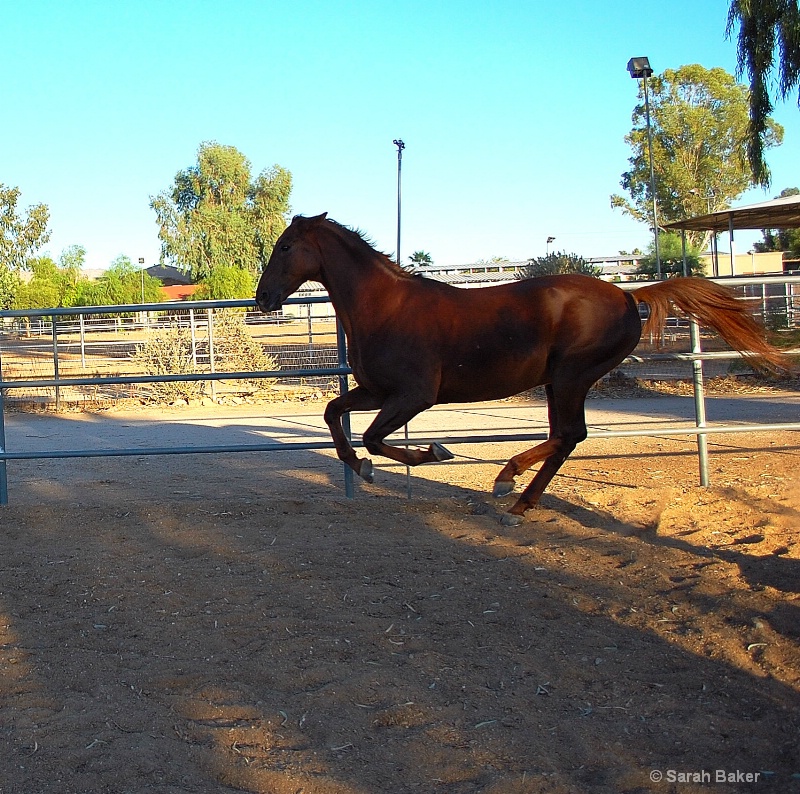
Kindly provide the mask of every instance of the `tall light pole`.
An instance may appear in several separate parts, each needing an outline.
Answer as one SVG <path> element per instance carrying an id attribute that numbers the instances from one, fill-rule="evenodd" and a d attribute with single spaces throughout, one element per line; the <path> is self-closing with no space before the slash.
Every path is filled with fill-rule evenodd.
<path id="1" fill-rule="evenodd" d="M 397 264 L 401 267 L 401 196 L 402 198 L 401 185 L 402 152 L 406 148 L 402 139 L 396 139 L 392 142 L 397 148 L 397 236 L 396 259 Z M 406 475 L 407 499 L 412 499 L 411 474 L 410 466 L 406 464 Z M 407 422 L 404 427 L 405 445 L 407 449 L 409 445 L 409 427 Z"/>
<path id="2" fill-rule="evenodd" d="M 140 267 L 141 283 L 141 303 L 144 304 L 144 271 L 145 257 L 139 257 L 138 262 Z"/>
<path id="3" fill-rule="evenodd" d="M 402 139 L 395 139 L 393 142 L 397 149 L 397 234 L 396 261 L 398 265 L 401 265 L 401 256 L 400 252 L 401 244 L 401 179 L 402 155 L 405 145 Z"/>
<path id="4" fill-rule="evenodd" d="M 662 274 L 658 230 L 657 206 L 652 145 L 652 135 L 649 106 L 648 77 L 652 76 L 653 72 L 647 57 L 635 57 L 628 61 L 627 68 L 632 79 L 642 79 L 645 103 L 646 123 L 649 156 L 650 176 L 650 190 L 652 202 L 653 227 L 657 268 L 657 277 L 660 281 Z"/>
<path id="5" fill-rule="evenodd" d="M 546 253 L 549 257 L 549 248 L 551 243 L 555 241 L 556 238 L 553 236 L 548 236 L 546 240 Z"/>

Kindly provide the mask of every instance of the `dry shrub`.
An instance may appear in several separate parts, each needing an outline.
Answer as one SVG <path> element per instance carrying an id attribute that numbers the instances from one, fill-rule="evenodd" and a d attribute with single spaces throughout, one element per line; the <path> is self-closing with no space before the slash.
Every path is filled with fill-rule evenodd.
<path id="1" fill-rule="evenodd" d="M 216 312 L 214 316 L 214 355 L 215 371 L 275 371 L 279 369 L 278 361 L 272 356 L 264 352 L 262 346 L 250 335 L 244 320 L 244 313 L 236 309 L 224 309 Z M 258 390 L 269 388 L 271 381 L 253 378 L 230 382 Z"/>
<path id="2" fill-rule="evenodd" d="M 168 327 L 151 331 L 145 343 L 138 347 L 132 358 L 149 375 L 173 375 L 194 374 L 198 371 L 193 355 L 191 331 L 174 322 Z M 149 384 L 152 396 L 158 400 L 170 402 L 180 399 L 188 400 L 201 397 L 204 393 L 205 385 L 203 381 L 168 381 Z"/>
<path id="3" fill-rule="evenodd" d="M 194 356 L 191 329 L 174 322 L 168 327 L 151 331 L 146 342 L 139 346 L 132 359 L 149 375 L 178 375 L 208 372 L 209 350 L 208 340 L 195 341 Z M 251 337 L 245 324 L 243 313 L 235 309 L 225 309 L 215 313 L 213 319 L 213 338 L 214 372 L 235 371 L 274 371 L 279 368 L 276 359 L 265 353 L 260 344 Z M 151 394 L 156 400 L 171 402 L 179 399 L 190 400 L 202 397 L 206 389 L 206 381 L 170 381 L 150 384 Z M 269 381 L 256 378 L 225 381 L 246 388 L 251 392 L 269 387 Z M 198 367 L 198 359 L 203 363 Z"/>

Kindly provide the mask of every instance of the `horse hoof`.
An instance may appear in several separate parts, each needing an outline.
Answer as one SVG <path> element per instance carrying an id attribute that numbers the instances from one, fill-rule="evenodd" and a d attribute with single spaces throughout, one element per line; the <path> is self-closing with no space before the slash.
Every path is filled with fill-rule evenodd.
<path id="1" fill-rule="evenodd" d="M 437 443 L 433 443 L 431 446 L 431 451 L 436 461 L 444 461 L 454 459 L 454 454 L 452 453 L 443 446 Z"/>
<path id="2" fill-rule="evenodd" d="M 511 527 L 515 527 L 520 525 L 523 521 L 523 516 L 515 514 L 508 513 L 504 513 L 501 517 L 500 522 L 503 526 Z"/>
<path id="3" fill-rule="evenodd" d="M 358 473 L 360 477 L 369 483 L 374 483 L 374 468 L 370 459 L 363 459 L 361 462 Z"/>
<path id="4" fill-rule="evenodd" d="M 505 496 L 513 492 L 515 485 L 513 480 L 511 481 L 495 481 L 492 493 L 492 497 L 499 498 Z"/>

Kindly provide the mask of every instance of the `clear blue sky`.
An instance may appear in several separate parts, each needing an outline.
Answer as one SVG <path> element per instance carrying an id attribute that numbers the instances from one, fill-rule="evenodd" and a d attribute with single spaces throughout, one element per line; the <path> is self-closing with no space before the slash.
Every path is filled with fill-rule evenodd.
<path id="1" fill-rule="evenodd" d="M 498 255 L 519 259 L 545 254 L 547 236 L 557 237 L 553 247 L 591 257 L 648 245 L 649 231 L 609 207 L 630 153 L 625 141 L 638 88 L 625 69 L 630 56 L 647 55 L 657 72 L 689 63 L 735 71 L 735 43 L 724 38 L 728 2 L 674 0 L 670 5 L 590 2 L 546 3 L 527 0 L 316 1 L 106 0 L 32 0 L 4 4 L 2 26 L 3 122 L 0 126 L 0 182 L 22 189 L 22 207 L 41 202 L 50 206 L 52 238 L 47 250 L 56 258 L 71 243 L 87 248 L 87 267 L 105 267 L 120 254 L 155 264 L 160 248 L 149 198 L 171 186 L 176 172 L 195 163 L 198 144 L 211 139 L 237 148 L 251 160 L 255 174 L 277 162 L 293 173 L 292 211 L 308 215 L 326 211 L 338 221 L 362 229 L 387 253 L 396 249 L 396 139 L 404 139 L 402 255 L 425 249 L 437 264 L 461 264 Z M 765 200 L 785 187 L 800 186 L 800 112 L 792 99 L 778 107 L 774 117 L 785 126 L 785 144 L 768 155 L 774 181 L 770 191 L 750 190 L 736 204 Z"/>

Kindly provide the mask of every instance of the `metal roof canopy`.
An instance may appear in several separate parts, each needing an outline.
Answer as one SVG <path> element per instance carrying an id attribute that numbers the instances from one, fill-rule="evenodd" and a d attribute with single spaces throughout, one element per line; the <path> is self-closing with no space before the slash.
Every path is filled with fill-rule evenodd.
<path id="1" fill-rule="evenodd" d="M 738 229 L 775 229 L 800 228 L 800 194 L 735 208 L 727 209 L 678 221 L 663 225 L 664 229 L 723 232 Z"/>

